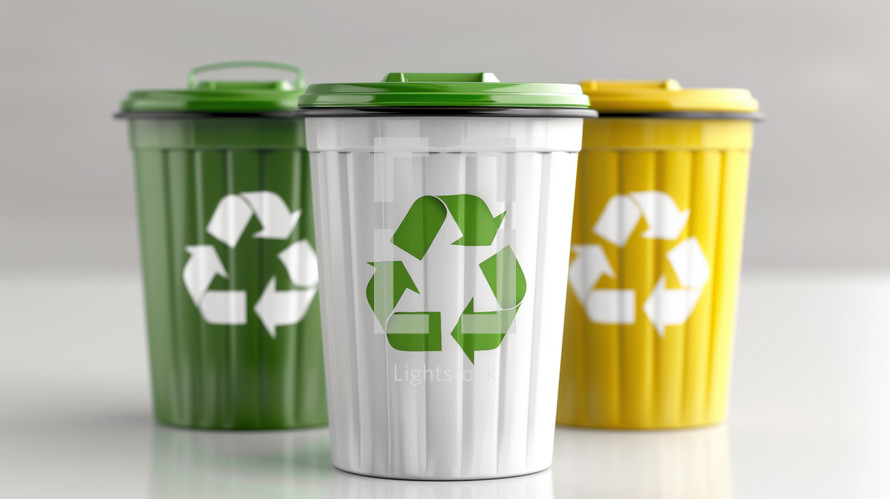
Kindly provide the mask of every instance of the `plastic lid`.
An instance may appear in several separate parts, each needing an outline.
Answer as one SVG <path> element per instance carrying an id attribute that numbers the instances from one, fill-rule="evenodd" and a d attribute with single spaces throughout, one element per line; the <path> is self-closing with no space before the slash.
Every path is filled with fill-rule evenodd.
<path id="1" fill-rule="evenodd" d="M 123 113 L 180 112 L 229 112 L 240 113 L 282 111 L 292 111 L 298 107 L 299 96 L 305 91 L 305 81 L 301 69 L 295 66 L 271 62 L 249 61 L 236 61 L 199 66 L 189 71 L 187 79 L 187 89 L 179 90 L 137 90 L 131 92 L 121 105 Z M 244 67 L 277 69 L 295 73 L 294 80 L 287 79 L 271 81 L 197 81 L 197 74 L 212 70 Z"/>
<path id="2" fill-rule="evenodd" d="M 549 83 L 501 83 L 493 73 L 390 73 L 382 82 L 370 83 L 340 83 L 311 85 L 299 101 L 301 108 L 354 108 L 377 107 L 483 107 L 528 108 L 555 107 L 570 108 L 588 108 L 589 100 L 578 85 Z"/>
<path id="3" fill-rule="evenodd" d="M 660 81 L 628 81 L 586 80 L 581 83 L 583 91 L 590 97 L 591 107 L 602 114 L 617 113 L 660 113 L 681 112 L 704 113 L 756 113 L 760 106 L 747 89 L 719 88 L 697 88 L 685 89 L 674 79 Z"/>

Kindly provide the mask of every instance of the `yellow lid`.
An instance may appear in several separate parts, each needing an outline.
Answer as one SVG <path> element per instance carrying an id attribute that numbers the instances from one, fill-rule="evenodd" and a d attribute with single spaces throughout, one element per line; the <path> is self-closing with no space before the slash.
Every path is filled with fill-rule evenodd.
<path id="1" fill-rule="evenodd" d="M 627 113 L 631 114 L 656 113 L 756 113 L 760 106 L 747 89 L 721 88 L 703 88 L 683 89 L 675 79 L 659 81 L 586 80 L 581 83 L 582 89 L 590 98 L 592 108 L 602 113 Z"/>

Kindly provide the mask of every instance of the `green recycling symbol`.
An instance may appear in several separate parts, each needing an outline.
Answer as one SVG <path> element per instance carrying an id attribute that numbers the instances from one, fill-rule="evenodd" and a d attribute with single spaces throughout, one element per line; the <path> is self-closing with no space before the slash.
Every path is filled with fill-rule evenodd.
<path id="1" fill-rule="evenodd" d="M 450 212 L 463 236 L 451 244 L 455 246 L 491 246 L 507 212 L 494 216 L 481 198 L 467 194 L 442 196 L 424 195 L 415 201 L 396 230 L 391 240 L 393 244 L 418 260 L 423 260 Z M 515 317 L 526 292 L 526 279 L 512 248 L 508 244 L 480 263 L 479 267 L 499 306 L 498 310 L 476 311 L 471 297 L 450 334 L 473 363 L 476 351 L 491 350 L 499 347 Z M 399 351 L 440 351 L 442 347 L 441 330 L 441 313 L 437 311 L 393 312 L 403 295 L 409 291 L 420 293 L 403 262 L 398 260 L 369 262 L 375 269 L 366 289 L 366 297 L 391 346 Z"/>

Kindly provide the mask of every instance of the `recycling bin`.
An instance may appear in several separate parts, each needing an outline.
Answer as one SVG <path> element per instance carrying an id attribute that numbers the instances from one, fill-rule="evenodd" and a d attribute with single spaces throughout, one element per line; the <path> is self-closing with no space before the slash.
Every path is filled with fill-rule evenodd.
<path id="1" fill-rule="evenodd" d="M 119 117 L 127 120 L 134 159 L 154 409 L 158 421 L 169 425 L 219 429 L 258 429 L 291 428 L 326 424 L 326 417 L 314 229 L 304 120 L 291 114 L 306 86 L 300 68 L 276 63 L 236 62 L 198 67 L 189 72 L 187 89 L 132 91 L 123 103 Z M 243 67 L 293 71 L 294 80 L 262 81 L 196 81 L 204 71 Z"/>
<path id="2" fill-rule="evenodd" d="M 578 171 L 562 365 L 557 422 L 566 425 L 626 429 L 656 429 L 706 425 L 721 421 L 725 416 L 740 267 L 752 121 L 758 118 L 758 102 L 744 89 L 683 89 L 674 79 L 661 82 L 588 81 L 581 84 L 602 118 L 586 121 Z"/>
<path id="3" fill-rule="evenodd" d="M 312 85 L 300 99 L 300 113 L 306 116 L 318 243 L 323 335 L 333 462 L 340 470 L 381 477 L 442 480 L 488 478 L 526 474 L 547 468 L 551 462 L 574 187 L 584 117 L 596 116 L 578 85 L 529 83 L 502 83 L 489 73 L 447 74 L 391 73 L 383 82 Z"/>

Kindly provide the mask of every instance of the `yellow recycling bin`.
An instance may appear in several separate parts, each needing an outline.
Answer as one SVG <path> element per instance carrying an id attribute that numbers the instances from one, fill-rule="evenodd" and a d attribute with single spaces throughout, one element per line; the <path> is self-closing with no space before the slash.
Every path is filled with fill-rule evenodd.
<path id="1" fill-rule="evenodd" d="M 752 123 L 758 116 L 758 103 L 746 89 L 683 89 L 674 79 L 660 82 L 588 81 L 581 84 L 601 118 L 585 120 L 576 191 L 569 283 L 557 422 L 565 425 L 625 429 L 679 428 L 717 423 L 725 417 L 741 255 Z"/>

